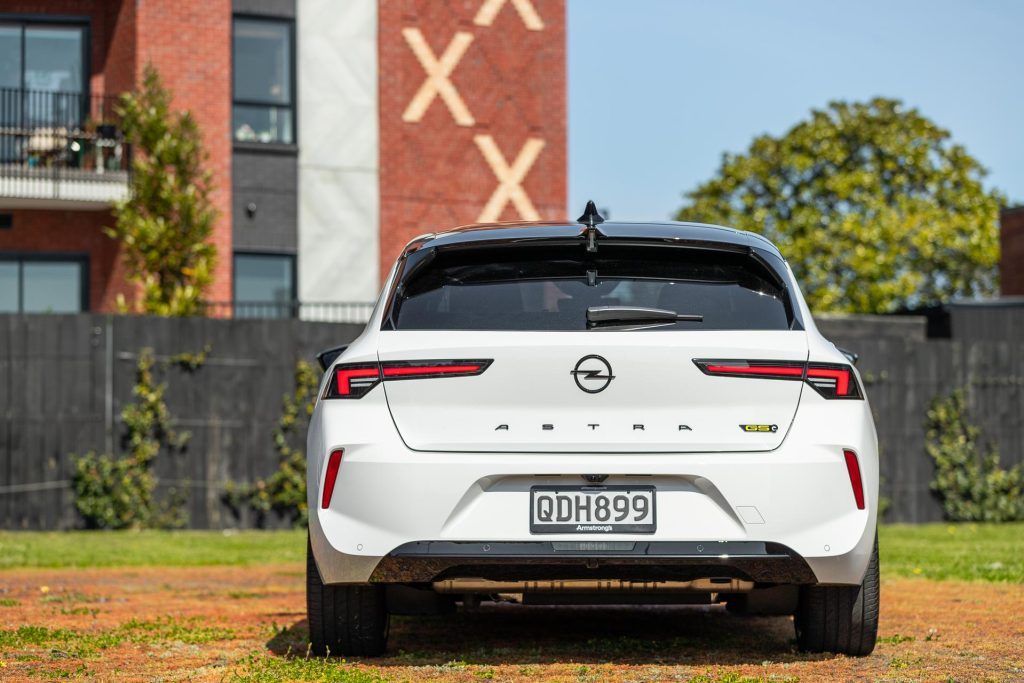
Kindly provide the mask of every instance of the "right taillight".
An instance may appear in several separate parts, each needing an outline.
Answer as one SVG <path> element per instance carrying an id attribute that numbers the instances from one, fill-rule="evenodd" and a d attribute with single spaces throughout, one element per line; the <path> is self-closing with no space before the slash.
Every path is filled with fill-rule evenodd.
<path id="1" fill-rule="evenodd" d="M 330 453 L 327 462 L 323 487 L 321 505 L 323 509 L 329 508 L 331 503 L 342 458 L 344 453 L 343 449 L 337 449 Z"/>
<path id="2" fill-rule="evenodd" d="M 810 363 L 808 367 L 806 381 L 825 398 L 832 399 L 862 399 L 863 397 L 851 366 L 839 364 L 818 364 Z"/>
<path id="3" fill-rule="evenodd" d="M 746 360 L 714 360 L 694 359 L 694 362 L 701 371 L 708 375 L 716 376 L 799 381 L 805 381 L 822 396 L 827 399 L 862 399 L 863 395 L 851 366 L 842 364 L 812 363 L 804 363 L 796 361 Z"/>
<path id="4" fill-rule="evenodd" d="M 865 501 L 863 485 L 861 473 L 857 456 L 854 451 L 847 449 L 844 454 L 849 477 L 855 501 L 858 509 L 861 510 L 865 509 Z"/>

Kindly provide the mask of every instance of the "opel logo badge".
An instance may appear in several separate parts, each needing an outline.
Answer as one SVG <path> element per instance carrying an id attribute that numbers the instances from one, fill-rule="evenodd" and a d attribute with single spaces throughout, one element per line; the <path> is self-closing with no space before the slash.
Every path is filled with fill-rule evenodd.
<path id="1" fill-rule="evenodd" d="M 586 355 L 578 361 L 571 373 L 577 386 L 584 392 L 592 394 L 598 393 L 606 389 L 614 378 L 610 364 L 606 359 L 598 355 Z"/>

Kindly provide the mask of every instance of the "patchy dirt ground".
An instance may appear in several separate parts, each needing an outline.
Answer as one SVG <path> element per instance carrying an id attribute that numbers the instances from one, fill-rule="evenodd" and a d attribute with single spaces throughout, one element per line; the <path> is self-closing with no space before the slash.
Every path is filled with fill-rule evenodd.
<path id="1" fill-rule="evenodd" d="M 756 680 L 1024 680 L 1024 588 L 1020 585 L 899 580 L 884 581 L 880 641 L 873 655 L 863 659 L 795 653 L 790 618 L 744 619 L 728 615 L 721 607 L 623 608 L 563 608 L 495 606 L 447 617 L 393 619 L 388 656 L 363 662 L 305 660 L 304 574 L 298 565 L 239 568 L 152 568 L 109 570 L 24 570 L 0 572 L 0 681 L 90 677 L 94 680 L 254 680 L 316 680 L 357 682 L 384 680 L 462 681 L 527 679 L 546 681 L 663 680 L 733 681 Z"/>

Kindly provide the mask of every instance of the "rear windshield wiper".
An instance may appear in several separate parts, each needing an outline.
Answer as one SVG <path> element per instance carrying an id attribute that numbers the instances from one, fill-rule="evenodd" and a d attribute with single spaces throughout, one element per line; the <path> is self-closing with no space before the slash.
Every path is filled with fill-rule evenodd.
<path id="1" fill-rule="evenodd" d="M 596 306 L 587 308 L 587 325 L 589 329 L 601 327 L 629 325 L 661 324 L 681 321 L 692 322 L 703 322 L 703 315 L 697 314 L 682 314 L 664 309 L 641 307 L 619 306 Z"/>

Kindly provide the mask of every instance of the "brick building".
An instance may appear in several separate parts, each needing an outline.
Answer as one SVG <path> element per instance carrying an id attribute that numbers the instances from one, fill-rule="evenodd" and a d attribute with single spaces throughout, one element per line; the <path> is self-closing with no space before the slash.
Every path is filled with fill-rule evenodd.
<path id="1" fill-rule="evenodd" d="M 175 95 L 174 106 L 192 111 L 201 127 L 217 189 L 213 197 L 220 214 L 213 238 L 220 257 L 209 300 L 234 303 L 234 315 L 315 315 L 319 304 L 372 300 L 400 246 L 417 234 L 478 221 L 564 218 L 566 195 L 565 0 L 4 0 L 0 0 L 0 311 L 112 310 L 118 294 L 130 295 L 118 257 L 118 244 L 102 233 L 112 222 L 111 205 L 129 193 L 131 148 L 121 137 L 114 111 L 116 96 L 133 88 L 148 63 L 155 65 Z"/>
<path id="2" fill-rule="evenodd" d="M 1015 207 L 1003 209 L 1000 216 L 1000 236 L 1001 246 L 1000 269 L 1000 288 L 1002 296 L 1024 296 L 1024 205 Z"/>

